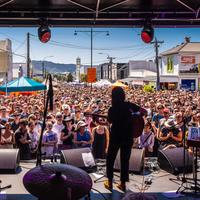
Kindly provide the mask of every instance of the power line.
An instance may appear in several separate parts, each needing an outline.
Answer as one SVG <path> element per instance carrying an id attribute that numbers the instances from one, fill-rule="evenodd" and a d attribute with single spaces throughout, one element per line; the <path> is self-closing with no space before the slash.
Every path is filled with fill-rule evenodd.
<path id="1" fill-rule="evenodd" d="M 17 40 L 11 36 L 5 33 L 1 32 L 0 33 L 0 34 L 4 35 L 14 41 L 18 43 L 23 43 L 21 41 Z"/>
<path id="2" fill-rule="evenodd" d="M 110 48 L 106 48 L 96 47 L 92 49 L 94 50 L 98 50 L 105 51 L 103 50 L 107 51 L 110 50 L 115 51 L 124 49 L 129 50 L 134 50 L 135 48 L 139 48 L 144 46 L 143 44 L 139 44 L 137 45 L 121 46 Z M 72 48 L 81 49 L 85 49 L 83 50 L 88 49 L 89 51 L 90 47 L 84 46 L 76 45 L 69 43 L 64 43 L 53 40 L 52 40 L 47 43 L 50 45 L 54 45 L 63 47 Z M 31 34 L 31 36 L 35 37 L 33 39 L 38 41 L 39 42 L 36 35 Z"/>
<path id="3" fill-rule="evenodd" d="M 19 45 L 14 51 L 15 54 L 21 47 L 25 45 L 26 39 L 20 44 Z"/>

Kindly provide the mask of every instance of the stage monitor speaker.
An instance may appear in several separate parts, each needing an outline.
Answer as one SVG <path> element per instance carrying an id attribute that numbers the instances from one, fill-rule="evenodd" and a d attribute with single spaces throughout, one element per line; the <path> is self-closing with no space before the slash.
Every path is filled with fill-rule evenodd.
<path id="1" fill-rule="evenodd" d="M 82 169 L 89 173 L 96 171 L 97 167 L 95 163 L 94 158 L 91 152 L 91 149 L 89 148 L 77 148 L 79 149 L 74 149 L 62 150 L 61 153 L 61 163 L 65 163 Z M 87 159 L 87 155 L 89 156 Z M 89 162 L 87 161 L 89 158 Z M 85 158 L 85 162 L 84 160 Z"/>
<path id="2" fill-rule="evenodd" d="M 133 148 L 131 152 L 131 154 L 129 162 L 129 172 L 133 172 L 140 173 L 142 171 L 144 164 L 144 149 L 139 149 Z M 121 167 L 120 162 L 120 151 L 119 151 L 116 158 L 114 165 L 114 169 L 118 171 L 119 171 Z"/>
<path id="3" fill-rule="evenodd" d="M 159 150 L 158 155 L 158 163 L 161 169 L 162 169 L 168 172 L 176 175 L 183 172 L 184 168 L 184 148 L 182 147 L 178 147 L 180 148 L 173 148 L 165 150 Z M 192 172 L 193 166 L 193 155 L 186 150 L 185 151 L 185 172 Z"/>
<path id="4" fill-rule="evenodd" d="M 19 149 L 0 149 L 0 173 L 16 173 L 19 166 L 20 159 L 19 154 Z"/>

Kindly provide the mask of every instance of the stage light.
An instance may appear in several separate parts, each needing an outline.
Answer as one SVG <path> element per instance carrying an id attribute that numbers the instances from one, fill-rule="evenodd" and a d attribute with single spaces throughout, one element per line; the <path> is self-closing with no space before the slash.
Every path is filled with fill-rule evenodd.
<path id="1" fill-rule="evenodd" d="M 154 36 L 154 30 L 151 25 L 145 25 L 141 33 L 141 39 L 144 41 L 142 42 L 149 43 L 153 40 Z"/>
<path id="2" fill-rule="evenodd" d="M 48 26 L 49 25 L 41 25 L 38 29 L 38 37 L 39 39 L 42 43 L 46 43 L 50 40 L 51 36 L 51 31 Z"/>

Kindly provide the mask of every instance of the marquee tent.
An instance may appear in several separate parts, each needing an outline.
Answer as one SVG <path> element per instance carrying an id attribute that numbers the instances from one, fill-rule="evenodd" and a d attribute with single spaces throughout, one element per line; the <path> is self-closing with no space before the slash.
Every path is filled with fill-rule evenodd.
<path id="1" fill-rule="evenodd" d="M 42 90 L 46 90 L 46 85 L 43 84 L 35 81 L 29 78 L 23 77 L 19 77 L 21 78 L 16 79 L 1 86 L 0 87 L 0 91 L 3 92 L 9 92 L 7 93 L 14 92 L 29 92 Z"/>
<path id="2" fill-rule="evenodd" d="M 112 85 L 113 84 L 109 81 L 105 79 L 101 79 L 101 80 L 93 84 L 94 87 L 108 87 Z"/>

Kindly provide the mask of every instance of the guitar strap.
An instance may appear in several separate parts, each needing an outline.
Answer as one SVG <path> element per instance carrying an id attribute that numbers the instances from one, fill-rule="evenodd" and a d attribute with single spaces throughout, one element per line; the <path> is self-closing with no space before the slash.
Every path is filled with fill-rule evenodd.
<path id="1" fill-rule="evenodd" d="M 144 145 L 152 134 L 152 132 L 150 132 L 150 133 L 143 143 L 141 144 Z"/>

